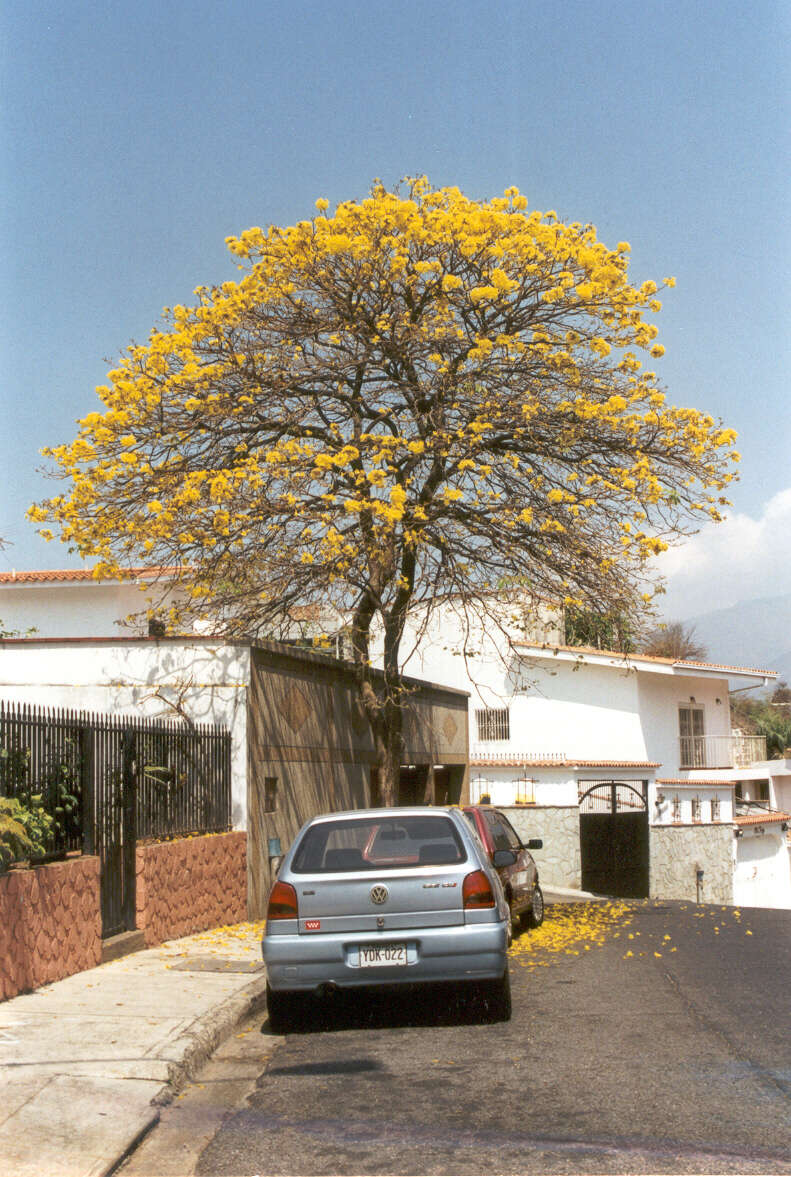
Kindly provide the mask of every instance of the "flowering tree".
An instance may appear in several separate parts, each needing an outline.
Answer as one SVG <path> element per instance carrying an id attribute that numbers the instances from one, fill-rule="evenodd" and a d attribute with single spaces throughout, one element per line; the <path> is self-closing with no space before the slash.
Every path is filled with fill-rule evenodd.
<path id="1" fill-rule="evenodd" d="M 717 520 L 735 435 L 695 409 L 670 407 L 639 355 L 661 356 L 650 314 L 660 309 L 656 282 L 628 283 L 628 243 L 608 250 L 590 225 L 559 223 L 555 213 L 531 212 L 515 187 L 493 201 L 472 201 L 455 188 L 433 189 L 419 178 L 392 192 L 377 183 L 366 200 L 340 204 L 333 216 L 319 199 L 316 216 L 287 228 L 251 229 L 226 242 L 243 270 L 239 280 L 196 290 L 197 305 L 168 309 L 145 345 L 130 346 L 99 392 L 105 408 L 82 419 L 76 441 L 49 451 L 71 488 L 31 510 L 106 576 L 141 561 L 181 567 L 192 611 L 211 605 L 230 633 L 264 633 L 293 605 L 330 604 L 348 616 L 361 692 L 379 752 L 383 797 L 395 799 L 404 707 L 400 646 L 408 611 L 442 592 L 481 602 L 494 587 L 518 583 L 535 596 L 630 615 L 643 604 L 645 562 L 706 514 Z M 370 671 L 370 635 L 375 624 L 384 634 L 384 687 Z"/>

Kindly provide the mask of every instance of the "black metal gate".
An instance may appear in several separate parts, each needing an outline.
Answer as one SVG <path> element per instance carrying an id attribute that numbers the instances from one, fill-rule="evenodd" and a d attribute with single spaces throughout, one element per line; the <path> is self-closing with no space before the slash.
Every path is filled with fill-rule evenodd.
<path id="1" fill-rule="evenodd" d="M 621 781 L 601 781 L 580 783 L 580 790 L 588 786 L 579 796 L 582 888 L 591 892 L 625 898 L 646 898 L 649 892 L 649 866 L 648 781 L 642 781 L 639 786 Z"/>
<path id="2" fill-rule="evenodd" d="M 86 810 L 85 835 L 85 850 L 100 857 L 100 897 L 103 939 L 136 928 L 136 898 L 135 894 L 136 866 L 135 858 L 137 831 L 136 796 L 137 792 L 136 731 L 109 726 L 99 733 L 86 732 L 85 750 L 84 805 Z"/>

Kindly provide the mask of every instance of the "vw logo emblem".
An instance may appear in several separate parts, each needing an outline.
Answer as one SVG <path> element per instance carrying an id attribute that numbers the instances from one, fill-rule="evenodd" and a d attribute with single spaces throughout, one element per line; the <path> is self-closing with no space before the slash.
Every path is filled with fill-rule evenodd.
<path id="1" fill-rule="evenodd" d="M 375 885 L 370 892 L 370 897 L 373 904 L 380 905 L 384 904 L 388 898 L 388 891 L 386 887 L 382 885 Z"/>

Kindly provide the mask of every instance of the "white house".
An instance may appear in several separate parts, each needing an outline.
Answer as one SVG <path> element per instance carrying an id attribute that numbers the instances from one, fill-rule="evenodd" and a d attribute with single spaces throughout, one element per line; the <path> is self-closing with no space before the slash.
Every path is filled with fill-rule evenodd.
<path id="1" fill-rule="evenodd" d="M 478 621 L 467 636 L 459 603 L 448 599 L 412 623 L 403 642 L 412 652 L 406 664 L 407 672 L 470 691 L 470 788 L 472 800 L 488 796 L 494 804 L 513 807 L 512 822 L 525 833 L 544 838 L 545 850 L 539 854 L 543 879 L 550 883 L 613 893 L 791 907 L 791 877 L 785 838 L 791 807 L 791 766 L 781 761 L 767 762 L 763 738 L 731 733 L 729 683 L 745 688 L 765 686 L 777 676 L 773 671 L 563 646 L 544 615 L 538 639 L 530 640 L 507 609 L 492 622 Z M 756 821 L 737 804 L 746 796 L 763 804 L 764 822 Z"/>
<path id="2" fill-rule="evenodd" d="M 149 631 L 148 609 L 157 605 L 163 590 L 171 591 L 172 575 L 177 569 L 141 567 L 130 570 L 128 579 L 96 579 L 90 569 L 18 571 L 0 573 L 0 631 L 21 636 L 33 631 L 37 637 L 52 638 L 146 636 Z"/>

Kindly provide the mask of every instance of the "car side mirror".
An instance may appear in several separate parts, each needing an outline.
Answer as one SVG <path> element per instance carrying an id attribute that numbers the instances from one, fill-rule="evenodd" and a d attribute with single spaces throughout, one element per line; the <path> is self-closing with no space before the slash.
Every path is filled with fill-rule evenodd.
<path id="1" fill-rule="evenodd" d="M 526 848 L 529 850 L 541 850 L 543 847 L 543 839 L 530 839 L 527 843 Z"/>
<path id="2" fill-rule="evenodd" d="M 517 860 L 517 856 L 513 851 L 506 849 L 495 850 L 492 861 L 495 868 L 503 868 L 511 866 L 515 864 Z"/>

